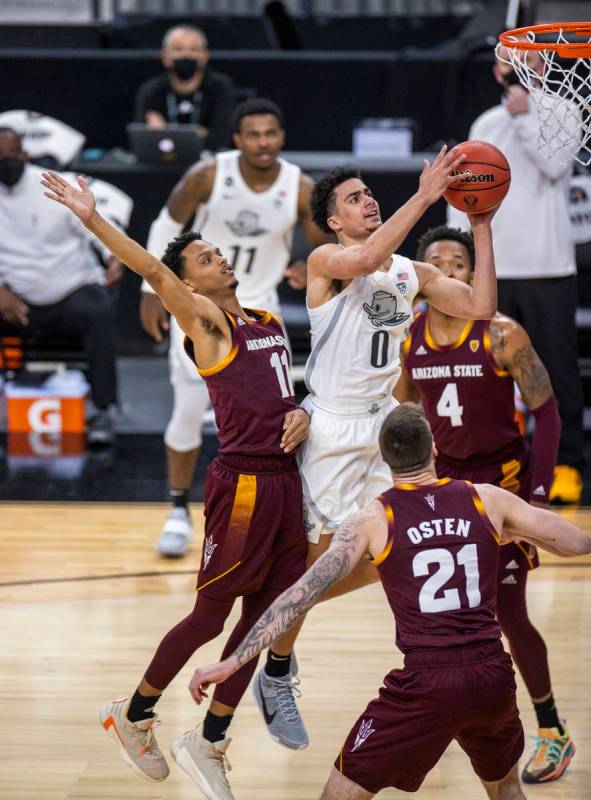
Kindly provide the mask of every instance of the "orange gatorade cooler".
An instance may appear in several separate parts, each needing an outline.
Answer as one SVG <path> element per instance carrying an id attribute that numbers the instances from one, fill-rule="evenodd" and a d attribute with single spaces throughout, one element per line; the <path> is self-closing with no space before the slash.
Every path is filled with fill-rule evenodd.
<path id="1" fill-rule="evenodd" d="M 70 433 L 83 433 L 85 429 L 85 401 L 89 387 L 81 372 L 72 370 L 53 374 L 34 385 L 19 379 L 7 382 L 6 389 L 8 431 L 12 433 L 24 433 L 29 432 L 47 434 Z"/>

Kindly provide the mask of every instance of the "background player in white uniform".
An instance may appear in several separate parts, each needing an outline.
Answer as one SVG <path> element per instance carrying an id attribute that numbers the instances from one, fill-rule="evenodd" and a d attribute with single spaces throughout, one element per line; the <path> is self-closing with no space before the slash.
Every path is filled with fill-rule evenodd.
<path id="1" fill-rule="evenodd" d="M 177 235 L 196 213 L 194 227 L 206 239 L 215 243 L 232 264 L 239 282 L 238 300 L 244 307 L 261 308 L 280 316 L 277 290 L 290 260 L 293 229 L 297 222 L 302 224 L 305 237 L 312 246 L 328 240 L 312 221 L 309 202 L 313 181 L 296 166 L 279 157 L 285 136 L 282 111 L 268 99 L 253 99 L 238 105 L 234 118 L 234 140 L 237 150 L 223 153 L 191 167 L 173 190 L 166 206 L 152 225 L 147 250 L 160 259 L 168 242 Z M 170 325 L 170 373 L 174 396 L 173 412 L 165 433 L 170 490 L 173 506 L 156 547 L 164 556 L 183 556 L 193 531 L 187 505 L 189 491 L 201 447 L 203 415 L 209 402 L 206 386 L 183 349 L 183 334 L 173 318 Z M 161 340 L 161 330 L 169 328 L 168 317 L 159 299 L 145 282 L 142 286 L 140 314 L 145 330 L 157 340 Z"/>
<path id="2" fill-rule="evenodd" d="M 323 230 L 335 233 L 338 243 L 319 246 L 308 258 L 307 303 L 311 321 L 312 349 L 306 368 L 306 380 L 310 393 L 303 404 L 311 417 L 309 437 L 298 452 L 305 507 L 305 522 L 309 539 L 308 563 L 313 563 L 329 546 L 333 533 L 346 516 L 358 510 L 388 488 L 392 477 L 381 457 L 377 440 L 382 422 L 395 405 L 392 390 L 400 374 L 400 345 L 412 320 L 412 303 L 418 291 L 439 309 L 463 309 L 478 319 L 489 319 L 496 311 L 496 283 L 490 222 L 495 212 L 471 216 L 476 253 L 476 267 L 472 287 L 444 276 L 436 267 L 394 255 L 396 250 L 425 211 L 440 198 L 464 160 L 443 148 L 432 165 L 425 163 L 417 193 L 382 225 L 379 206 L 356 169 L 336 168 L 315 185 L 311 200 L 313 219 Z M 264 672 L 276 654 L 270 650 L 267 665 L 255 678 L 255 696 L 272 737 L 282 743 L 284 726 L 279 713 L 271 719 L 273 708 L 268 707 L 273 688 Z M 379 579 L 375 566 L 364 560 L 326 596 L 335 596 Z M 276 653 L 289 653 L 297 634 L 297 628 L 273 645 Z"/>

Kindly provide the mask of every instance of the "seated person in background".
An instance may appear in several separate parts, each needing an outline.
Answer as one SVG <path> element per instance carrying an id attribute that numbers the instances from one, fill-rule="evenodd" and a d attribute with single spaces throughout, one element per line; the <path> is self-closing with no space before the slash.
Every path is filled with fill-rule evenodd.
<path id="1" fill-rule="evenodd" d="M 161 53 L 162 62 L 167 72 L 143 83 L 137 92 L 135 104 L 135 122 L 144 122 L 151 127 L 162 127 L 168 123 L 197 125 L 199 134 L 203 138 L 205 149 L 214 150 L 230 146 L 230 120 L 234 102 L 234 89 L 232 81 L 228 76 L 208 69 L 209 54 L 206 36 L 199 28 L 188 25 L 179 25 L 170 29 L 164 36 Z"/>
<path id="2" fill-rule="evenodd" d="M 42 168 L 29 164 L 19 136 L 10 128 L 0 128 L 0 336 L 49 335 L 81 337 L 90 365 L 89 377 L 92 399 L 97 410 L 88 432 L 89 444 L 109 444 L 113 438 L 113 427 L 108 407 L 117 401 L 115 361 L 114 302 L 108 287 L 121 278 L 122 266 L 108 251 L 101 250 L 107 261 L 106 271 L 101 267 L 90 245 L 99 246 L 98 241 L 62 207 L 56 204 L 47 204 L 39 187 Z"/>

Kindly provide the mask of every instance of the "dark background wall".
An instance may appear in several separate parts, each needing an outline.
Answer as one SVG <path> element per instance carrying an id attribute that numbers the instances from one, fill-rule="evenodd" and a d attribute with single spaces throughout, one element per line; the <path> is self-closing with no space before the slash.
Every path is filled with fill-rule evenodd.
<path id="1" fill-rule="evenodd" d="M 478 56 L 468 60 L 415 53 L 403 55 L 390 52 L 356 53 L 219 51 L 212 54 L 212 67 L 230 75 L 238 86 L 255 88 L 259 96 L 267 96 L 279 103 L 284 110 L 288 124 L 288 148 L 294 150 L 350 150 L 353 126 L 364 117 L 412 117 L 419 123 L 417 149 L 425 149 L 438 140 L 465 138 L 471 121 L 484 109 L 498 102 L 499 94 L 491 74 L 492 55 Z M 87 147 L 126 146 L 125 125 L 132 119 L 134 94 L 140 83 L 161 71 L 157 51 L 91 50 L 59 51 L 0 49 L 0 72 L 2 76 L 1 109 L 24 108 L 49 114 L 73 126 L 87 135 Z"/>

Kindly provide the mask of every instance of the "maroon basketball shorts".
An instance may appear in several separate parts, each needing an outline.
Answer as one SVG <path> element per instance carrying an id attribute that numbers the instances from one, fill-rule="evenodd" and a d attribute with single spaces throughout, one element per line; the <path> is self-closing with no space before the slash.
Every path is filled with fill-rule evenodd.
<path id="1" fill-rule="evenodd" d="M 205 531 L 201 564 L 197 581 L 197 590 L 212 598 L 225 600 L 254 593 L 261 590 L 282 591 L 292 585 L 306 570 L 307 541 L 303 520 L 303 507 L 301 483 L 295 459 L 278 457 L 274 458 L 231 456 L 220 456 L 209 464 L 205 489 Z"/>
<path id="2" fill-rule="evenodd" d="M 521 756 L 524 745 L 524 735 L 516 703 L 516 684 L 510 656 L 504 652 L 501 641 L 497 640 L 469 647 L 413 651 L 406 656 L 404 670 L 394 670 L 387 675 L 378 697 L 371 701 L 351 730 L 334 766 L 349 779 L 372 794 L 391 786 L 411 793 L 418 790 L 427 774 L 436 764 L 452 740 L 456 739 L 468 756 L 477 775 L 485 781 L 499 780 L 506 776 Z"/>
<path id="3" fill-rule="evenodd" d="M 531 494 L 531 461 L 529 448 L 524 447 L 522 451 L 503 462 L 480 466 L 451 461 L 439 456 L 436 463 L 437 476 L 467 480 L 473 483 L 490 483 L 516 494 L 528 502 Z M 499 555 L 499 582 L 516 583 L 523 574 L 539 566 L 539 560 L 536 548 L 524 542 L 507 544 L 501 547 Z"/>

